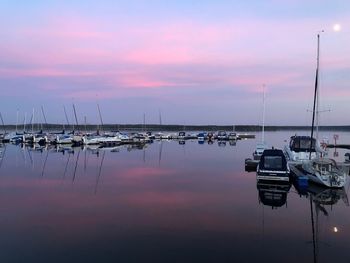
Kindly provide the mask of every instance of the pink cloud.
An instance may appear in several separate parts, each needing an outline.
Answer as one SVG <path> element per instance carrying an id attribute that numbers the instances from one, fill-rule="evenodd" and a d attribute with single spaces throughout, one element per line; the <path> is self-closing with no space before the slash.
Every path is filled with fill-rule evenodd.
<path id="1" fill-rule="evenodd" d="M 6 77 L 10 77 L 14 78 L 19 77 L 58 77 L 77 76 L 83 77 L 92 76 L 96 76 L 96 73 L 92 72 L 74 72 L 66 70 L 61 69 L 47 68 L 38 68 L 36 69 L 23 69 L 19 70 L 15 69 L 0 69 L 0 76 Z"/>
<path id="2" fill-rule="evenodd" d="M 65 97 L 77 97 L 88 100 L 95 99 L 97 93 L 103 98 L 111 98 L 146 94 L 157 95 L 155 91 L 164 88 L 168 90 L 209 87 L 231 87 L 254 93 L 261 92 L 261 86 L 264 82 L 272 92 L 277 90 L 285 95 L 291 93 L 285 87 L 293 86 L 293 90 L 303 91 L 313 84 L 315 40 L 315 34 L 320 24 L 318 20 L 285 21 L 279 25 L 275 21 L 243 20 L 234 20 L 212 23 L 185 20 L 155 25 L 143 25 L 130 23 L 127 27 L 117 25 L 112 27 L 105 21 L 82 17 L 63 16 L 62 18 L 49 18 L 46 23 L 36 27 L 24 28 L 20 31 L 27 38 L 29 42 L 17 42 L 12 45 L 1 44 L 0 55 L 10 61 L 26 65 L 20 69 L 7 67 L 0 69 L 0 77 L 65 78 L 81 86 L 58 95 Z M 343 57 L 337 60 L 334 53 L 323 61 L 331 69 L 341 69 L 348 66 L 348 52 Z M 101 83 L 96 89 L 82 87 L 89 82 Z M 54 89 L 54 85 L 41 84 L 41 90 Z M 307 70 L 310 70 L 310 82 L 305 78 Z M 348 95 L 343 90 L 333 94 Z M 294 37 L 290 37 L 291 32 L 295 32 Z M 311 94 L 311 88 L 305 90 Z M 303 40 L 305 45 L 298 44 Z"/>

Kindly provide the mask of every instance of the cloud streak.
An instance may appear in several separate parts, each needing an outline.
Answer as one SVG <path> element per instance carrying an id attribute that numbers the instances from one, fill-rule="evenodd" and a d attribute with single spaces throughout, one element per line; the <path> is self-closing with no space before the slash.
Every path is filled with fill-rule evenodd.
<path id="1" fill-rule="evenodd" d="M 50 91 L 59 99 L 65 100 L 69 97 L 75 97 L 82 101 L 92 101 L 97 95 L 105 99 L 133 98 L 143 96 L 162 101 L 170 98 L 175 102 L 184 101 L 184 108 L 196 103 L 198 96 L 205 101 L 213 100 L 218 102 L 220 94 L 231 95 L 220 99 L 225 100 L 230 99 L 239 104 L 250 94 L 255 97 L 261 90 L 262 84 L 266 84 L 273 98 L 283 100 L 291 98 L 292 94 L 301 93 L 310 96 L 314 79 L 315 61 L 315 35 L 322 25 L 331 23 L 334 19 L 310 16 L 294 19 L 290 17 L 283 18 L 268 18 L 249 15 L 237 17 L 223 17 L 215 21 L 211 20 L 206 21 L 197 17 L 174 17 L 168 21 L 157 20 L 156 16 L 145 23 L 132 19 L 125 25 L 125 18 L 104 17 L 83 13 L 63 12 L 59 19 L 54 10 L 47 10 L 38 16 L 41 23 L 17 24 L 12 31 L 5 30 L 0 45 L 0 84 L 13 86 L 23 83 L 28 87 L 16 87 L 20 89 L 35 89 L 37 93 Z M 331 39 L 329 30 L 322 37 L 322 47 L 325 69 L 335 76 L 342 74 L 341 78 L 328 79 L 326 83 L 332 86 L 334 97 L 347 94 L 343 85 L 350 80 L 347 74 L 340 73 L 349 70 L 350 52 L 347 43 L 350 39 L 342 36 L 337 44 Z M 350 22 L 346 17 L 345 23 Z M 221 107 L 218 103 L 218 112 Z M 224 118 L 219 121 L 226 122 Z"/>

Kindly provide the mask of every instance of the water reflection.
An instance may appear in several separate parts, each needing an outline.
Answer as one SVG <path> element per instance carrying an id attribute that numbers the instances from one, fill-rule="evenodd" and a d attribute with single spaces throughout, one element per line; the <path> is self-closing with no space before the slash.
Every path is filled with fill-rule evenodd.
<path id="1" fill-rule="evenodd" d="M 266 206 L 270 206 L 273 209 L 284 206 L 284 204 L 287 208 L 287 196 L 291 187 L 291 183 L 287 182 L 275 182 L 261 181 L 261 180 L 257 182 L 257 187 L 259 199 L 259 203 L 261 203 Z"/>
<path id="2" fill-rule="evenodd" d="M 43 262 L 78 262 L 274 262 L 282 257 L 285 262 L 311 262 L 312 246 L 305 243 L 311 240 L 310 208 L 309 199 L 311 190 L 307 189 L 300 195 L 289 185 L 269 185 L 257 183 L 255 173 L 245 173 L 242 160 L 250 154 L 256 142 L 252 141 L 237 141 L 235 147 L 230 147 L 228 140 L 225 148 L 209 143 L 199 144 L 188 139 L 184 145 L 176 142 L 155 142 L 144 147 L 121 146 L 108 148 L 84 147 L 36 147 L 32 148 L 9 145 L 0 148 L 3 155 L 0 171 L 0 206 L 2 213 L 0 220 L 0 244 L 2 248 L 1 260 L 5 262 L 34 262 L 38 262 L 39 255 Z M 347 241 L 350 234 L 346 223 L 350 216 L 349 209 L 342 207 L 341 196 L 334 205 L 325 205 L 332 228 L 337 227 L 338 232 L 332 244 L 333 248 L 326 247 L 320 242 L 323 253 L 318 256 L 328 263 L 331 250 L 343 247 L 350 249 Z M 347 250 L 339 251 L 339 262 L 346 258 Z M 262 228 L 262 217 L 264 221 L 264 240 L 260 243 Z M 291 249 L 299 253 L 290 253 Z"/>
<path id="3" fill-rule="evenodd" d="M 2 166 L 2 164 L 4 160 L 6 152 L 6 145 L 0 144 L 0 169 Z"/>
<path id="4" fill-rule="evenodd" d="M 311 223 L 312 242 L 313 252 L 313 263 L 322 262 L 326 248 L 331 246 L 328 240 L 330 239 L 329 235 L 333 235 L 338 232 L 338 227 L 329 225 L 329 220 L 332 216 L 332 213 L 336 206 L 344 205 L 349 208 L 349 203 L 347 193 L 344 187 L 342 188 L 326 188 L 322 186 L 315 184 L 311 184 L 302 187 L 298 185 L 297 181 L 294 181 L 293 183 L 300 197 L 304 197 L 308 199 L 309 203 Z M 327 224 L 321 224 L 326 222 Z"/>
<path id="5" fill-rule="evenodd" d="M 349 205 L 347 195 L 344 188 L 338 189 L 317 189 L 313 186 L 311 186 L 308 191 L 310 194 L 309 198 L 310 202 L 310 206 L 312 226 L 313 251 L 314 258 L 314 262 L 320 262 L 321 256 L 320 258 L 320 253 L 322 249 L 321 245 L 323 244 L 329 246 L 329 244 L 322 240 L 322 235 L 320 238 L 320 216 L 330 217 L 330 213 L 329 208 L 331 211 L 333 206 L 337 204 L 341 198 L 348 207 Z M 328 231 L 331 231 L 330 227 L 328 227 Z"/>

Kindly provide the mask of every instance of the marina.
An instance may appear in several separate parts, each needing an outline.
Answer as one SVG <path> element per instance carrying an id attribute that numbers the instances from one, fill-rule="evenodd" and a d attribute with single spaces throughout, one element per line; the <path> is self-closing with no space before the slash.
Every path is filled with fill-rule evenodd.
<path id="1" fill-rule="evenodd" d="M 2 233 L 0 241 L 4 248 L 1 256 L 4 261 L 19 261 L 24 258 L 29 262 L 35 262 L 39 254 L 44 261 L 61 262 L 73 257 L 78 262 L 105 260 L 117 260 L 126 262 L 153 261 L 157 262 L 174 261 L 173 253 L 177 255 L 176 260 L 188 262 L 198 261 L 211 262 L 213 258 L 220 260 L 255 262 L 259 260 L 268 261 L 276 257 L 282 257 L 292 249 L 298 250 L 298 254 L 285 257 L 284 262 L 314 262 L 313 233 L 318 233 L 315 246 L 318 262 L 327 262 L 333 259 L 332 250 L 338 250 L 339 262 L 347 262 L 348 250 L 339 248 L 348 248 L 347 241 L 350 229 L 346 219 L 350 216 L 348 201 L 349 179 L 343 188 L 326 188 L 314 183 L 303 184 L 292 175 L 290 181 L 271 181 L 257 180 L 256 172 L 245 172 L 243 158 L 250 155 L 260 137 L 260 133 L 254 134 L 256 139 L 237 140 L 235 145 L 216 140 L 201 143 L 200 139 L 175 140 L 155 140 L 151 143 L 141 144 L 124 144 L 108 147 L 96 145 L 12 144 L 1 144 L 0 175 L 1 205 L 3 213 L 0 223 Z M 266 139 L 275 148 L 283 148 L 286 139 L 290 138 L 290 132 L 265 132 Z M 313 207 L 314 220 L 318 219 L 318 230 L 313 232 L 310 214 L 310 201 Z M 346 149 L 339 149 L 336 159 L 339 163 L 344 160 Z M 347 142 L 350 138 L 349 133 L 339 133 L 340 142 Z M 328 155 L 334 155 L 333 149 L 328 149 Z M 157 253 L 148 253 L 156 249 Z"/>
<path id="2" fill-rule="evenodd" d="M 5 1 L 1 6 L 0 95 L 0 263 L 137 263 L 141 262 L 164 263 L 265 263 L 350 263 L 350 258 L 350 177 L 350 124 L 348 120 L 350 89 L 350 1 L 341 0 L 318 3 L 311 1 L 139 1 L 108 0 L 90 1 Z"/>

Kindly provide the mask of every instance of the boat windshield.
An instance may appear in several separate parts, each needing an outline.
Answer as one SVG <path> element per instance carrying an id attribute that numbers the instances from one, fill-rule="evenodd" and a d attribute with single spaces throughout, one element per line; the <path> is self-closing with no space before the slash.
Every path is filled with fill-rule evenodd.
<path id="1" fill-rule="evenodd" d="M 283 168 L 283 165 L 282 156 L 264 156 L 264 168 L 267 169 L 275 170 L 279 170 Z"/>
<path id="2" fill-rule="evenodd" d="M 290 145 L 291 150 L 296 151 L 294 152 L 310 151 L 311 141 L 311 139 L 312 138 L 304 136 L 306 137 L 296 137 L 292 138 Z M 313 137 L 312 142 L 313 142 L 312 145 L 311 151 L 315 153 L 315 149 L 316 141 Z"/>

